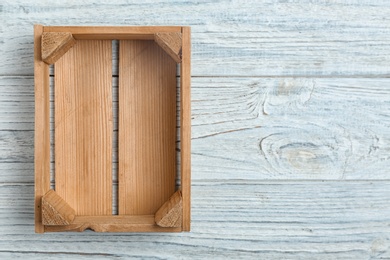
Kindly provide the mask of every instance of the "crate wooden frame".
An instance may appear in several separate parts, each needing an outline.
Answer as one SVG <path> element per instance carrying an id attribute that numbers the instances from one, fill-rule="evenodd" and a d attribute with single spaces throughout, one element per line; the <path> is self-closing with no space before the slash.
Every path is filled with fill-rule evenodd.
<path id="1" fill-rule="evenodd" d="M 190 62 L 191 54 L 190 27 L 172 26 L 126 26 L 122 27 L 70 26 L 52 26 L 34 25 L 34 59 L 35 103 L 35 215 L 35 233 L 65 231 L 83 231 L 88 228 L 98 232 L 171 232 L 190 231 L 191 159 L 191 121 L 190 88 L 191 81 Z M 71 206 L 50 188 L 50 83 L 49 64 L 55 62 L 69 50 L 79 40 L 153 40 L 180 65 L 180 187 L 160 208 L 155 214 L 141 215 L 77 215 Z M 47 43 L 52 46 L 42 46 L 42 35 L 53 38 Z"/>

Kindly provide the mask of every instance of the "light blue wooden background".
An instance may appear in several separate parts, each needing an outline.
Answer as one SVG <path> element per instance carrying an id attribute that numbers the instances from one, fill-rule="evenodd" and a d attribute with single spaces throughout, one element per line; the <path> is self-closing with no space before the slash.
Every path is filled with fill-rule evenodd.
<path id="1" fill-rule="evenodd" d="M 22 257 L 27 259 L 64 258 L 97 259 L 105 257 L 182 258 L 339 259 L 390 259 L 390 2 L 385 0 L 349 1 L 154 1 L 51 0 L 47 1 L 4 0 L 0 5 L 0 259 Z M 34 100 L 33 73 L 33 23 L 51 25 L 192 25 L 192 86 L 192 190 L 192 233 L 168 234 L 101 234 L 90 232 L 35 235 L 33 223 L 33 172 Z"/>

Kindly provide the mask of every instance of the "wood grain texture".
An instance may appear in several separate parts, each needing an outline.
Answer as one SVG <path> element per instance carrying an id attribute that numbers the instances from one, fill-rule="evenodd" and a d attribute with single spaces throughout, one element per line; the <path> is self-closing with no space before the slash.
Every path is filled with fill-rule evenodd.
<path id="1" fill-rule="evenodd" d="M 390 199 L 390 182 L 342 181 L 333 182 L 311 181 L 293 182 L 229 181 L 220 182 L 200 181 L 193 182 L 193 212 L 192 231 L 178 234 L 110 234 L 100 235 L 94 232 L 37 235 L 33 233 L 32 185 L 0 184 L 0 225 L 1 229 L 0 256 L 16 256 L 20 254 L 33 257 L 79 258 L 84 259 L 109 257 L 138 258 L 159 258 L 163 257 L 176 258 L 211 258 L 215 257 L 234 258 L 256 258 L 260 255 L 268 258 L 319 259 L 332 259 L 336 258 L 347 259 L 387 259 L 390 255 L 390 218 L 390 207 L 388 203 Z"/>
<path id="2" fill-rule="evenodd" d="M 390 162 L 388 156 L 390 148 L 389 118 L 390 102 L 389 78 L 359 79 L 355 78 L 200 78 L 194 77 L 192 81 L 192 180 L 204 179 L 215 180 L 227 179 L 264 180 L 338 180 L 344 178 L 350 180 L 374 180 L 389 179 Z M 0 109 L 7 112 L 0 113 L 0 181 L 7 182 L 31 183 L 33 179 L 32 169 L 34 160 L 33 141 L 34 132 L 33 113 L 34 104 L 33 77 L 22 77 L 8 76 L 0 78 L 0 87 L 4 93 L 0 97 Z M 117 101 L 117 81 L 114 77 L 114 105 Z M 117 119 L 117 111 L 114 109 L 114 123 Z M 112 159 L 117 162 L 116 150 Z M 260 151 L 260 140 L 264 138 Z M 53 149 L 55 139 L 51 139 Z M 51 96 L 53 106 L 54 96 Z"/>
<path id="3" fill-rule="evenodd" d="M 42 198 L 41 204 L 42 204 L 41 208 L 42 214 L 42 221 L 43 225 L 68 225 L 72 223 L 75 217 L 75 210 L 69 206 L 70 205 L 59 196 L 57 194 L 54 190 L 49 190 Z"/>
<path id="4" fill-rule="evenodd" d="M 79 39 L 74 47 L 61 57 L 55 65 L 55 154 L 55 189 L 58 195 L 64 199 L 75 210 L 77 215 L 111 215 L 112 211 L 112 120 L 112 62 L 111 41 L 97 40 L 84 41 Z"/>
<path id="5" fill-rule="evenodd" d="M 387 76 L 390 72 L 390 56 L 385 54 L 390 53 L 390 3 L 382 0 L 362 1 L 351 1 L 340 3 L 307 0 L 299 1 L 278 1 L 268 0 L 255 3 L 241 0 L 230 3 L 223 1 L 200 1 L 195 4 L 191 2 L 169 3 L 164 0 L 145 2 L 121 0 L 108 4 L 101 0 L 96 1 L 89 0 L 79 4 L 72 2 L 68 5 L 61 2 L 51 2 L 41 1 L 32 5 L 29 0 L 16 0 L 3 3 L 1 11 L 3 26 L 3 32 L 0 37 L 0 56 L 2 60 L 0 67 L 0 75 L 32 75 L 33 70 L 31 61 L 32 49 L 32 23 L 38 21 L 53 25 L 191 25 L 193 33 L 193 68 L 192 75 L 197 76 L 329 76 L 355 75 L 360 77 Z"/>
<path id="6" fill-rule="evenodd" d="M 35 192 L 35 231 L 38 233 L 43 233 L 42 217 L 41 212 L 41 198 L 50 189 L 50 115 L 49 72 L 49 66 L 43 62 L 41 58 L 41 39 L 43 28 L 41 25 L 34 25 L 34 76 L 35 110 L 35 119 L 34 152 Z"/>
<path id="7" fill-rule="evenodd" d="M 67 32 L 44 32 L 42 35 L 42 41 L 41 45 L 42 53 L 42 60 L 48 64 L 53 64 L 73 46 L 76 42 L 71 33 Z"/>
<path id="8" fill-rule="evenodd" d="M 119 165 L 119 215 L 147 215 L 154 214 L 175 191 L 176 165 L 176 74 L 176 64 L 168 54 L 153 41 L 127 41 L 121 40 L 119 43 L 120 47 L 119 72 L 119 131 L 118 135 Z"/>
<path id="9" fill-rule="evenodd" d="M 86 230 L 86 229 L 90 229 L 96 232 L 164 232 L 180 232 L 182 227 L 163 227 L 156 225 L 154 215 L 140 215 L 126 216 L 116 215 L 114 216 L 76 216 L 72 224 L 65 226 L 45 226 L 45 232 L 52 232 L 75 231 L 82 232 Z"/>
<path id="10" fill-rule="evenodd" d="M 163 227 L 180 227 L 182 226 L 183 210 L 182 195 L 180 190 L 178 190 L 170 197 L 168 201 L 167 201 L 159 208 L 154 217 L 155 222 L 158 226 Z"/>
<path id="11" fill-rule="evenodd" d="M 159 33 L 154 34 L 154 38 L 155 42 L 169 54 L 177 63 L 181 63 L 181 57 L 182 41 L 181 32 L 174 32 L 168 33 L 164 32 L 164 33 L 159 32 Z"/>
<path id="12" fill-rule="evenodd" d="M 192 116 L 193 176 L 201 175 L 208 179 L 297 179 L 365 179 L 378 178 L 389 179 L 390 105 L 389 79 L 352 79 L 296 78 L 277 78 L 259 79 L 251 78 L 223 79 L 205 78 L 194 82 L 192 90 L 193 111 Z"/>
<path id="13" fill-rule="evenodd" d="M 177 33 L 181 32 L 181 26 L 121 26 L 88 26 L 88 29 L 84 26 L 55 26 L 45 27 L 44 30 L 46 32 L 70 32 L 77 39 L 84 39 L 95 40 L 100 39 L 119 40 L 150 40 L 154 39 L 154 35 L 158 32 Z"/>
<path id="14" fill-rule="evenodd" d="M 180 163 L 181 189 L 183 204 L 183 231 L 190 231 L 191 221 L 191 75 L 191 27 L 182 27 L 182 61 L 180 65 L 180 127 Z"/>

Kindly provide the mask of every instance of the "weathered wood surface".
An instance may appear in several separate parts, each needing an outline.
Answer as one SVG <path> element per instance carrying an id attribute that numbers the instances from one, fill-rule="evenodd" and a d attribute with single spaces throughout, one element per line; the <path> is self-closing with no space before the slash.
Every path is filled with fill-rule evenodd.
<path id="1" fill-rule="evenodd" d="M 331 182 L 314 181 L 308 182 L 262 182 L 228 181 L 222 182 L 194 181 L 192 192 L 193 220 L 191 233 L 169 234 L 107 234 L 103 235 L 91 232 L 35 235 L 33 224 L 33 184 L 24 185 L 16 184 L 0 184 L 0 226 L 1 230 L 0 243 L 0 257 L 5 259 L 11 256 L 21 256 L 40 259 L 52 256 L 56 258 L 74 258 L 83 259 L 111 257 L 176 258 L 255 258 L 280 259 L 284 258 L 309 259 L 386 259 L 390 257 L 389 245 L 390 233 L 390 209 L 388 205 L 390 198 L 390 182 L 343 181 Z"/>
<path id="2" fill-rule="evenodd" d="M 323 180 L 356 179 L 389 179 L 390 133 L 390 79 L 384 78 L 361 79 L 354 78 L 202 78 L 195 77 L 192 81 L 192 158 L 193 180 L 206 179 L 311 179 Z M 0 77 L 0 88 L 2 92 L 0 99 L 0 109 L 5 112 L 0 114 L 0 157 L 1 181 L 24 182 L 31 182 L 33 178 L 29 169 L 33 162 L 33 77 Z M 116 102 L 117 81 L 114 81 L 114 102 Z M 117 119 L 115 115 L 114 126 Z"/>
<path id="3" fill-rule="evenodd" d="M 231 2 L 217 1 L 178 2 L 156 1 L 143 3 L 88 1 L 79 4 L 74 1 L 37 1 L 15 0 L 0 4 L 0 90 L 0 258 L 100 258 L 107 257 L 194 258 L 343 259 L 390 259 L 390 94 L 390 1 L 350 1 L 346 3 L 323 1 L 235 1 Z M 34 134 L 33 55 L 32 24 L 40 22 L 49 25 L 83 24 L 111 25 L 190 25 L 192 29 L 192 138 L 192 232 L 179 234 L 96 234 L 91 232 L 35 235 L 33 223 L 33 138 Z M 117 83 L 114 77 L 113 97 L 116 97 Z M 113 168 L 113 180 L 116 184 L 117 169 Z M 118 120 L 114 110 L 114 127 Z"/>
<path id="4" fill-rule="evenodd" d="M 390 2 L 382 0 L 350 1 L 339 3 L 324 1 L 278 1 L 270 0 L 257 2 L 241 0 L 232 2 L 224 1 L 168 2 L 164 0 L 139 2 L 122 0 L 109 3 L 102 1 L 83 1 L 82 5 L 73 1 L 41 1 L 15 0 L 2 2 L 0 17 L 2 25 L 2 32 L 0 38 L 0 75 L 10 74 L 15 75 L 32 75 L 32 24 L 38 22 L 52 25 L 192 25 L 193 53 L 193 76 L 236 75 L 240 76 L 289 75 L 301 76 L 306 75 L 389 75 L 390 51 Z"/>

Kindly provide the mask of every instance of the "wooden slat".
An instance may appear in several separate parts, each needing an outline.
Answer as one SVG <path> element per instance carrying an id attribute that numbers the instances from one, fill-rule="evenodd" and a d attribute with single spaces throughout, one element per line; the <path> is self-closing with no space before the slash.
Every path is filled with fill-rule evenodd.
<path id="1" fill-rule="evenodd" d="M 390 255 L 390 204 L 390 181 L 292 181 L 222 180 L 220 181 L 194 181 L 192 187 L 193 211 L 192 232 L 177 234 L 110 234 L 100 235 L 92 232 L 60 234 L 48 234 L 40 237 L 33 233 L 33 224 L 30 217 L 32 212 L 31 201 L 33 185 L 11 184 L 0 184 L 0 235 L 2 239 L 0 246 L 0 256 L 4 259 L 11 259 L 19 253 L 25 258 L 29 251 L 34 259 L 66 257 L 71 254 L 73 258 L 82 259 L 100 258 L 107 254 L 113 258 L 137 258 L 142 257 L 190 259 L 194 256 L 203 256 L 207 259 L 215 259 L 215 255 L 233 259 L 257 259 L 265 254 L 268 259 L 291 259 L 362 259 L 388 259 Z"/>
<path id="2" fill-rule="evenodd" d="M 205 179 L 290 180 L 388 179 L 390 164 L 388 157 L 390 146 L 390 78 L 361 79 L 357 78 L 342 79 L 314 78 L 233 78 L 194 78 L 192 92 L 192 152 L 192 166 L 194 179 Z"/>
<path id="3" fill-rule="evenodd" d="M 185 24 L 192 25 L 193 35 L 193 76 L 306 76 L 351 76 L 368 77 L 372 75 L 386 77 L 390 74 L 390 48 L 390 2 L 382 0 L 358 1 L 351 1 L 341 4 L 337 1 L 252 1 L 238 0 L 228 4 L 224 1 L 200 1 L 194 4 L 190 0 L 179 4 L 175 1 L 143 1 L 133 5 L 126 0 L 108 2 L 101 0 L 89 0 L 66 5 L 61 2 L 45 1 L 35 1 L 33 5 L 25 0 L 5 1 L 1 14 L 3 25 L 0 37 L 0 75 L 32 75 L 32 46 L 30 41 L 26 40 L 32 38 L 31 21 L 44 21 L 48 25 L 101 24 L 110 25 L 139 24 L 162 25 L 166 24 L 177 25 Z"/>
<path id="4" fill-rule="evenodd" d="M 181 177 L 181 184 L 183 204 L 183 231 L 190 231 L 191 215 L 191 200 L 190 196 L 191 192 L 191 32 L 190 27 L 182 27 L 182 60 L 180 72 L 180 124 L 180 156 L 181 163 L 180 167 Z"/>
<path id="5" fill-rule="evenodd" d="M 154 219 L 154 215 L 125 216 L 116 215 L 114 216 L 76 216 L 74 220 L 70 225 L 64 226 L 45 226 L 45 232 L 75 231 L 81 232 L 87 229 L 91 229 L 97 232 L 180 232 L 182 227 L 163 227 L 157 226 Z"/>
<path id="6" fill-rule="evenodd" d="M 154 214 L 158 209 L 175 191 L 176 158 L 175 153 L 176 125 L 176 64 L 168 54 L 153 41 L 120 41 L 119 72 L 119 192 L 119 214 L 124 215 Z"/>
<path id="7" fill-rule="evenodd" d="M 55 65 L 55 169 L 56 191 L 71 207 L 75 209 L 77 215 L 108 215 L 112 213 L 112 116 L 111 45 L 111 41 L 93 40 L 89 41 L 78 41 L 75 46 L 66 53 Z"/>
<path id="8" fill-rule="evenodd" d="M 44 228 L 42 224 L 41 207 L 41 198 L 50 188 L 50 116 L 49 71 L 48 65 L 43 62 L 41 58 L 41 36 L 43 32 L 43 25 L 34 25 L 34 72 L 35 76 L 34 80 L 35 88 L 35 134 L 34 138 L 35 142 L 34 144 L 35 182 L 35 231 L 38 233 L 44 233 Z"/>
<path id="9" fill-rule="evenodd" d="M 257 180 L 338 180 L 343 178 L 351 180 L 373 180 L 388 179 L 389 175 L 390 162 L 387 158 L 390 144 L 390 78 L 371 78 L 367 79 L 355 78 L 340 79 L 334 78 L 222 78 L 203 78 L 193 77 L 191 86 L 192 112 L 192 181 L 204 179 L 213 180 L 238 179 Z M 0 88 L 3 94 L 0 98 L 0 108 L 7 112 L 0 114 L 0 182 L 32 183 L 35 179 L 30 170 L 34 167 L 34 101 L 33 76 L 0 76 Z M 117 91 L 117 82 L 115 78 L 113 92 Z M 114 108 L 114 123 L 118 112 Z M 258 144 L 263 137 L 262 150 Z M 114 156 L 114 163 L 118 159 Z"/>
<path id="10" fill-rule="evenodd" d="M 84 26 L 48 26 L 44 28 L 44 32 L 70 32 L 75 39 L 138 39 L 149 40 L 154 39 L 154 34 L 160 32 L 180 32 L 182 27 L 176 26 L 135 26 L 137 27 L 129 26 L 88 26 L 87 28 Z"/>

